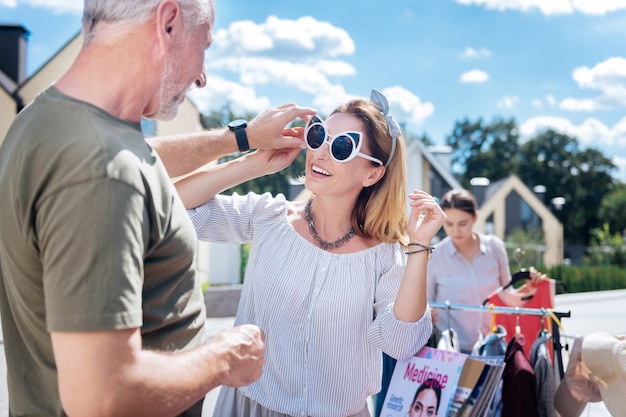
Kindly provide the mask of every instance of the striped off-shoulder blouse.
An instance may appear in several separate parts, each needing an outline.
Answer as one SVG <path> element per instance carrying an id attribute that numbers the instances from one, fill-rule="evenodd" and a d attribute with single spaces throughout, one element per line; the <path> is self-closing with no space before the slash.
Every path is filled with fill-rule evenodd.
<path id="1" fill-rule="evenodd" d="M 381 351 L 400 359 L 411 357 L 427 342 L 432 328 L 429 310 L 418 322 L 397 321 L 393 313 L 393 303 L 403 275 L 406 257 L 400 244 L 382 243 L 368 249 L 348 254 L 336 254 L 322 250 L 303 237 L 292 227 L 287 218 L 289 203 L 283 195 L 257 194 L 251 193 L 246 195 L 220 196 L 189 212 L 200 240 L 227 243 L 250 243 L 250 253 L 235 325 L 250 323 L 258 325 L 266 334 L 266 360 L 261 379 L 239 390 L 266 408 L 290 415 L 323 416 L 351 415 L 362 410 L 367 397 L 380 391 L 382 366 Z"/>

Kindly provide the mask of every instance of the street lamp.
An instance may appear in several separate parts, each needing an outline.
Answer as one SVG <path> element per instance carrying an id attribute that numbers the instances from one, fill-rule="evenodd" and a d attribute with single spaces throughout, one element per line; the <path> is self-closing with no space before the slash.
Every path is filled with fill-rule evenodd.
<path id="1" fill-rule="evenodd" d="M 547 187 L 543 185 L 537 185 L 533 187 L 533 191 L 537 197 L 541 200 L 541 202 L 545 204 L 545 194 L 547 190 Z"/>
<path id="2" fill-rule="evenodd" d="M 556 210 L 561 210 L 564 205 L 565 205 L 566 201 L 567 200 L 563 197 L 559 196 L 560 197 L 555 197 L 551 199 L 551 202 L 553 206 L 554 206 Z"/>

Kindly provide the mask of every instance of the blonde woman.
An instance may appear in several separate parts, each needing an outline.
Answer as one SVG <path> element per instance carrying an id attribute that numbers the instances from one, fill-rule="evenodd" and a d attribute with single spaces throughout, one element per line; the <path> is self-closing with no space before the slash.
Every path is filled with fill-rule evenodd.
<path id="1" fill-rule="evenodd" d="M 411 357 L 427 342 L 432 330 L 430 313 L 427 307 L 426 270 L 431 249 L 429 243 L 444 222 L 445 214 L 429 194 L 415 190 L 408 195 L 410 213 L 407 219 L 405 147 L 398 125 L 388 114 L 387 99 L 375 89 L 370 100 L 354 99 L 339 107 L 325 120 L 318 116 L 311 117 L 303 133 L 307 144 L 305 186 L 314 196 L 306 201 L 287 201 L 283 195 L 257 194 L 222 196 L 216 194 L 237 183 L 285 168 L 297 157 L 298 150 L 258 151 L 177 182 L 178 190 L 190 213 L 200 239 L 216 242 L 250 243 L 250 255 L 235 324 L 254 323 L 264 331 L 266 338 L 265 366 L 259 380 L 242 389 L 223 387 L 213 416 L 311 416 L 316 417 L 369 416 L 366 399 L 380 390 L 383 352 L 399 359 Z"/>

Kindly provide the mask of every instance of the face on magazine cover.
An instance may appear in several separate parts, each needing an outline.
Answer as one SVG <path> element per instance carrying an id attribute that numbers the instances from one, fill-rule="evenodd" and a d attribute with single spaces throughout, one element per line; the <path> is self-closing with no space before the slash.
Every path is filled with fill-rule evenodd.
<path id="1" fill-rule="evenodd" d="M 434 417 L 438 415 L 439 399 L 434 388 L 427 386 L 420 390 L 418 388 L 418 392 L 408 413 L 408 417 Z"/>

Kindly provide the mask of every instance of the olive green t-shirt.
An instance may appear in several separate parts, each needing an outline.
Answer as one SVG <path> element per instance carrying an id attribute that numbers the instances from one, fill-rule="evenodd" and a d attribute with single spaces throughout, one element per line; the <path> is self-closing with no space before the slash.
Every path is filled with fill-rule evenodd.
<path id="1" fill-rule="evenodd" d="M 195 259 L 196 235 L 188 216 L 158 156 L 145 142 L 139 124 L 118 119 L 95 106 L 69 98 L 51 86 L 20 113 L 8 132 L 0 148 L 0 310 L 7 363 L 10 416 L 63 416 L 59 395 L 50 332 L 73 332 L 141 328 L 144 348 L 172 351 L 189 348 L 200 343 L 205 315 L 203 296 L 196 274 Z"/>

